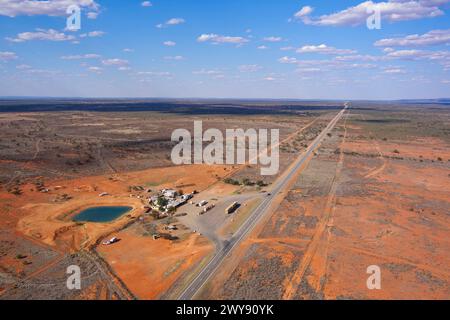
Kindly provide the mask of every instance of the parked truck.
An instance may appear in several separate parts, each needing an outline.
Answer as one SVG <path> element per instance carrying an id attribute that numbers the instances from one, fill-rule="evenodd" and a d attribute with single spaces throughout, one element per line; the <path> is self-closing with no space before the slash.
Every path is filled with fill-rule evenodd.
<path id="1" fill-rule="evenodd" d="M 227 214 L 231 214 L 232 213 L 239 207 L 239 203 L 237 202 L 233 202 L 230 206 L 225 209 L 225 213 Z"/>

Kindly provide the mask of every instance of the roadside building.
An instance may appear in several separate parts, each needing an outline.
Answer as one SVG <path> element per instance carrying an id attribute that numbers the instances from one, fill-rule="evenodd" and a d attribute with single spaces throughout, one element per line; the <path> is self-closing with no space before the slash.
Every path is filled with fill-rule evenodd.
<path id="1" fill-rule="evenodd" d="M 162 195 L 166 198 L 172 198 L 172 199 L 176 197 L 177 195 L 177 191 L 172 189 L 166 189 L 162 190 Z"/>

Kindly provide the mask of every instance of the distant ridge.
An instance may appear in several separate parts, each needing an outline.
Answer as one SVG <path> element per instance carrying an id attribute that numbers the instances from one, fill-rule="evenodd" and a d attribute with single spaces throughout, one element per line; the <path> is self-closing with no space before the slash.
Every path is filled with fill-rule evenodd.
<path id="1" fill-rule="evenodd" d="M 65 101 L 82 102 L 103 101 L 107 102 L 116 101 L 121 102 L 125 101 L 134 102 L 190 102 L 195 101 L 199 102 L 212 101 L 226 101 L 263 102 L 343 102 L 347 101 L 364 102 L 378 102 L 417 103 L 450 103 L 450 98 L 418 99 L 305 99 L 283 98 L 219 98 L 210 97 L 206 98 L 192 97 L 179 98 L 159 97 L 63 97 L 41 96 L 0 96 L 0 101 L 26 101 L 30 100 L 43 101 Z"/>
<path id="2" fill-rule="evenodd" d="M 398 100 L 399 102 L 408 103 L 450 103 L 450 98 L 440 98 L 438 99 L 406 99 Z"/>

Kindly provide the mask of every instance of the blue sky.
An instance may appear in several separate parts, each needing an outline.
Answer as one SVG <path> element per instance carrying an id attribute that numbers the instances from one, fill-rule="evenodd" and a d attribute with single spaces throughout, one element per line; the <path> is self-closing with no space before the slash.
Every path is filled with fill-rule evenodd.
<path id="1" fill-rule="evenodd" d="M 188 97 L 255 98 L 342 99 L 372 99 L 437 98 L 450 96 L 450 0 L 319 1 L 269 0 L 168 0 L 140 1 L 64 0 L 36 1 L 1 0 L 0 8 L 0 96 L 128 97 Z M 81 9 L 81 30 L 74 31 L 66 30 L 66 7 L 76 3 Z M 381 29 L 369 30 L 365 20 L 374 13 L 380 13 Z"/>

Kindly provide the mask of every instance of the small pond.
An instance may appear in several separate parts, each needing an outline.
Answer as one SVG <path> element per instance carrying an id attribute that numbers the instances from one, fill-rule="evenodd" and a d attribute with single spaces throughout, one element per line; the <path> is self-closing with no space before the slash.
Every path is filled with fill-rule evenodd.
<path id="1" fill-rule="evenodd" d="M 113 221 L 121 216 L 126 213 L 132 210 L 132 207 L 124 206 L 103 206 L 101 207 L 94 207 L 86 209 L 77 214 L 73 219 L 73 221 L 82 222 L 98 222 L 100 223 L 105 222 L 109 222 Z"/>

